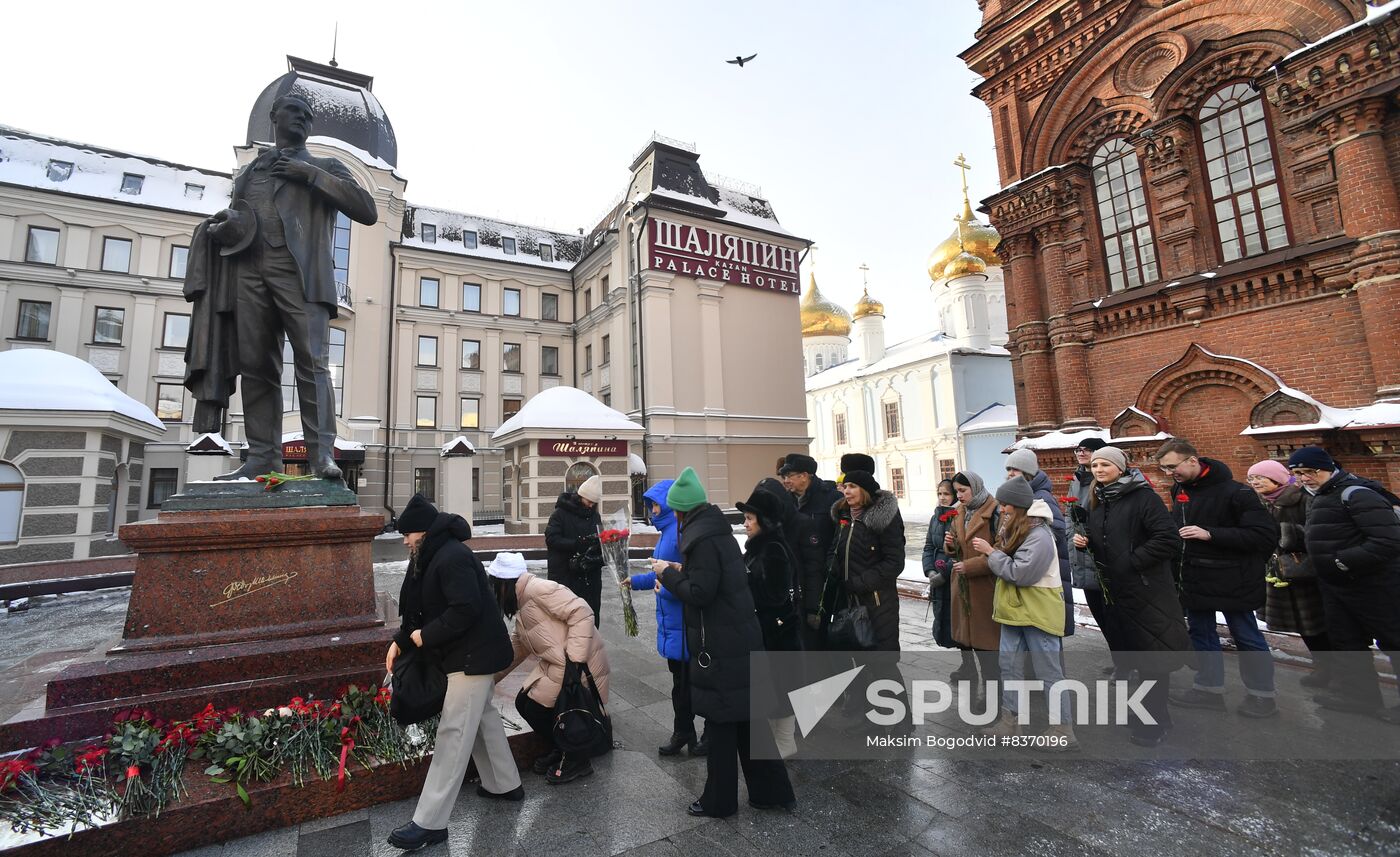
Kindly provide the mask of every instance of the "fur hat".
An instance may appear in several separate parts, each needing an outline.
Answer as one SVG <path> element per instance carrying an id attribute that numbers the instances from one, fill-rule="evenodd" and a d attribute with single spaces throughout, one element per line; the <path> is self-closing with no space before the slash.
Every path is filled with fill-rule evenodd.
<path id="1" fill-rule="evenodd" d="M 784 461 L 778 472 L 781 477 L 794 473 L 807 473 L 815 476 L 817 472 L 817 461 L 810 456 L 800 453 L 790 453 L 785 456 Z"/>
<path id="2" fill-rule="evenodd" d="M 1038 459 L 1034 451 L 1026 448 L 1018 448 L 1008 456 L 1005 466 L 1022 472 L 1028 477 L 1033 477 L 1040 471 Z"/>
<path id="3" fill-rule="evenodd" d="M 420 493 L 416 493 L 397 517 L 396 526 L 398 533 L 407 534 L 428 531 L 439 515 L 439 510 Z"/>
<path id="4" fill-rule="evenodd" d="M 764 528 L 769 528 L 780 524 L 782 519 L 782 508 L 779 498 L 772 493 L 762 488 L 755 488 L 747 500 L 737 503 L 736 507 L 740 512 L 754 514 Z"/>
<path id="5" fill-rule="evenodd" d="M 853 471 L 862 471 L 872 475 L 875 471 L 875 461 L 870 455 L 859 453 L 849 453 L 841 456 L 839 468 L 843 474 Z"/>
<path id="6" fill-rule="evenodd" d="M 855 484 L 862 488 L 872 499 L 882 488 L 871 473 L 861 470 L 853 470 L 842 473 L 842 482 Z"/>
<path id="7" fill-rule="evenodd" d="M 582 498 L 590 501 L 595 504 L 601 503 L 602 497 L 602 480 L 600 475 L 595 474 L 582 483 L 577 490 L 578 495 Z"/>

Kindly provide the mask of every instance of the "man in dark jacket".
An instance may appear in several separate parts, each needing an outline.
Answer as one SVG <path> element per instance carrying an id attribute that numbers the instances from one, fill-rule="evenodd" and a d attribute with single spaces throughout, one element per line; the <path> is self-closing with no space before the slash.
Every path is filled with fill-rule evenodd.
<path id="1" fill-rule="evenodd" d="M 818 648 L 820 621 L 818 609 L 827 572 L 826 562 L 835 533 L 835 527 L 830 515 L 831 508 L 843 498 L 833 482 L 818 478 L 816 460 L 802 453 L 789 453 L 779 473 L 786 488 L 796 499 L 798 512 L 812 523 L 804 538 L 815 548 L 815 552 L 803 550 L 802 595 L 806 626 L 803 639 L 804 647 L 813 650 Z"/>
<path id="2" fill-rule="evenodd" d="M 687 810 L 693 816 L 727 817 L 737 811 L 738 776 L 741 766 L 747 783 L 750 805 L 764 809 L 795 806 L 791 784 L 767 723 L 762 721 L 750 728 L 750 654 L 763 649 L 763 641 L 743 560 L 730 525 L 718 508 L 709 502 L 694 469 L 686 468 L 667 493 L 667 502 L 680 519 L 682 565 L 657 560 L 653 564 L 663 586 L 683 602 L 694 713 L 705 718 L 708 738 L 707 780 L 703 794 Z M 759 758 L 751 758 L 751 745 L 763 748 Z"/>
<path id="3" fill-rule="evenodd" d="M 1181 595 L 1192 643 L 1198 654 L 1198 668 L 1193 688 L 1170 698 L 1178 706 L 1224 711 L 1224 663 L 1215 615 L 1222 612 L 1240 653 L 1240 671 L 1248 696 L 1237 710 L 1241 715 L 1258 718 L 1276 716 L 1274 668 L 1269 648 L 1257 624 L 1255 611 L 1264 605 L 1266 596 L 1265 563 L 1279 542 L 1279 527 L 1252 489 L 1232 479 L 1232 473 L 1223 462 L 1201 456 L 1189 442 L 1176 438 L 1163 444 L 1154 455 L 1162 472 L 1174 477 L 1172 509 L 1184 546 L 1180 568 Z"/>
<path id="4" fill-rule="evenodd" d="M 483 566 L 462 540 L 471 534 L 468 525 L 459 516 L 441 513 L 419 493 L 414 496 L 397 518 L 397 527 L 411 551 L 408 570 L 399 597 L 401 625 L 385 659 L 388 671 L 403 651 L 436 660 L 449 677 L 436 737 L 435 752 L 412 821 L 392 831 L 388 843 L 409 851 L 447 840 L 447 822 L 463 782 L 468 762 L 474 759 L 481 782 L 476 792 L 483 797 L 520 801 L 524 792 L 499 713 L 492 703 L 495 673 L 511 665 L 514 651 L 499 606 L 490 591 Z"/>
<path id="5" fill-rule="evenodd" d="M 1380 485 L 1342 470 L 1321 447 L 1305 447 L 1292 453 L 1287 465 L 1306 490 L 1314 495 L 1306 522 L 1306 543 L 1322 592 L 1328 634 L 1334 649 L 1334 693 L 1318 695 L 1317 704 L 1329 709 L 1370 713 L 1400 723 L 1397 711 L 1385 710 L 1370 651 L 1373 640 L 1388 654 L 1394 667 L 1400 667 L 1400 522 L 1391 496 Z"/>
<path id="6" fill-rule="evenodd" d="M 549 579 L 561 583 L 585 600 L 594 611 L 595 627 L 600 623 L 602 557 L 598 534 L 601 529 L 601 519 L 597 507 L 601 499 L 601 476 L 594 475 L 580 485 L 576 492 L 565 492 L 557 497 L 556 506 L 546 526 L 547 570 Z"/>

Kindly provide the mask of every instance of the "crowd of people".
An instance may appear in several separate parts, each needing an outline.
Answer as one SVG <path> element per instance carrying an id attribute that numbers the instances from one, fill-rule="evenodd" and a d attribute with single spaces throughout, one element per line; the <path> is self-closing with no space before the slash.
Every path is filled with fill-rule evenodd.
<path id="1" fill-rule="evenodd" d="M 1301 635 L 1314 666 L 1302 680 L 1322 707 L 1400 720 L 1383 702 L 1370 647 L 1400 656 L 1400 501 L 1381 484 L 1344 471 L 1321 447 L 1299 448 L 1287 462 L 1260 461 L 1238 483 L 1226 463 L 1202 455 L 1184 439 L 1169 440 L 1151 458 L 1166 479 L 1169 503 L 1124 451 L 1092 436 L 1079 444 L 1067 494 L 1057 497 L 1033 450 L 1017 449 L 1006 459 L 1005 480 L 993 493 L 980 474 L 965 470 L 940 483 L 922 554 L 931 603 L 933 643 L 963 655 L 949 679 L 980 708 L 997 688 L 1030 670 L 1049 686 L 1065 676 L 1063 640 L 1075 631 L 1073 591 L 1079 589 L 1110 651 L 1114 678 L 1151 683 L 1142 703 L 1150 717 L 1129 722 L 1132 743 L 1156 747 L 1172 727 L 1171 706 L 1225 711 L 1226 677 L 1216 614 L 1222 615 L 1238 651 L 1243 717 L 1277 716 L 1274 661 L 1259 625 Z M 749 656 L 759 651 L 867 650 L 868 682 L 901 679 L 898 579 L 905 568 L 905 527 L 896 497 L 877 482 L 873 457 L 857 452 L 842 457 L 837 481 L 820 479 L 814 458 L 793 452 L 741 502 L 743 545 L 692 469 L 648 488 L 645 513 L 659 534 L 648 569 L 620 585 L 655 594 L 656 648 L 672 676 L 673 729 L 658 754 L 705 756 L 708 779 L 690 814 L 723 818 L 736 812 L 741 771 L 754 809 L 792 809 L 796 800 L 784 761 L 799 749 L 787 692 L 803 680 L 799 672 L 754 685 Z M 416 496 L 397 520 L 412 555 L 400 599 L 402 625 L 386 657 L 386 668 L 411 647 L 437 650 L 450 677 L 432 764 L 413 821 L 391 834 L 390 843 L 408 850 L 441 840 L 469 758 L 476 761 L 482 797 L 519 801 L 524 791 L 490 699 L 493 685 L 532 655 L 537 659 L 515 702 L 534 732 L 550 736 L 553 710 L 568 668 L 585 663 L 605 704 L 609 661 L 598 627 L 602 601 L 598 476 L 561 495 L 546 530 L 548 580 L 530 574 L 521 555 L 501 552 L 487 569 L 466 546 L 468 524 Z M 532 765 L 554 785 L 592 774 L 590 759 L 554 747 Z M 1048 698 L 1050 749 L 1076 749 L 1069 692 Z M 992 735 L 1019 731 L 1017 695 L 1003 691 Z M 1195 669 L 1191 687 L 1170 694 L 1169 676 L 1185 666 Z M 908 722 L 885 728 L 907 733 Z"/>

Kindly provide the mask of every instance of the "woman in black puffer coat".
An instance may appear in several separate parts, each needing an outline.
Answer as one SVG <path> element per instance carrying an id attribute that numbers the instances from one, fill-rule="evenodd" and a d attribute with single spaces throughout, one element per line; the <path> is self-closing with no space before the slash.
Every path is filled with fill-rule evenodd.
<path id="1" fill-rule="evenodd" d="M 1133 723 L 1131 741 L 1142 746 L 1155 746 L 1163 740 L 1171 722 L 1167 701 L 1170 673 L 1187 663 L 1191 648 L 1171 566 L 1181 550 L 1182 541 L 1163 501 L 1145 481 L 1127 472 L 1126 455 L 1113 446 L 1094 450 L 1090 468 L 1096 482 L 1090 502 L 1087 536 L 1074 535 L 1074 547 L 1088 550 L 1099 572 L 1105 606 L 1114 616 L 1114 636 L 1107 642 L 1122 651 L 1133 653 L 1132 657 L 1119 661 L 1123 670 L 1137 669 L 1142 682 L 1154 681 L 1142 703 L 1157 725 Z"/>
<path id="2" fill-rule="evenodd" d="M 585 600 L 594 611 L 595 628 L 599 626 L 599 615 L 601 603 L 601 578 L 603 563 L 598 535 L 601 529 L 601 519 L 597 506 L 601 496 L 601 477 L 594 476 L 579 486 L 578 491 L 560 494 L 546 527 L 547 569 L 549 579 L 563 584 Z"/>

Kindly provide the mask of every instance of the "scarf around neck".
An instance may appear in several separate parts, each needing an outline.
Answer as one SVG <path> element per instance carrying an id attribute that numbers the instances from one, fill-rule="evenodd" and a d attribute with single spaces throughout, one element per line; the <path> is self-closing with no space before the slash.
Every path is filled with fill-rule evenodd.
<path id="1" fill-rule="evenodd" d="M 970 501 L 964 504 L 969 511 L 976 511 L 990 499 L 990 495 L 986 489 L 984 481 L 978 474 L 970 471 L 962 471 L 960 475 L 964 477 L 973 495 Z"/>

